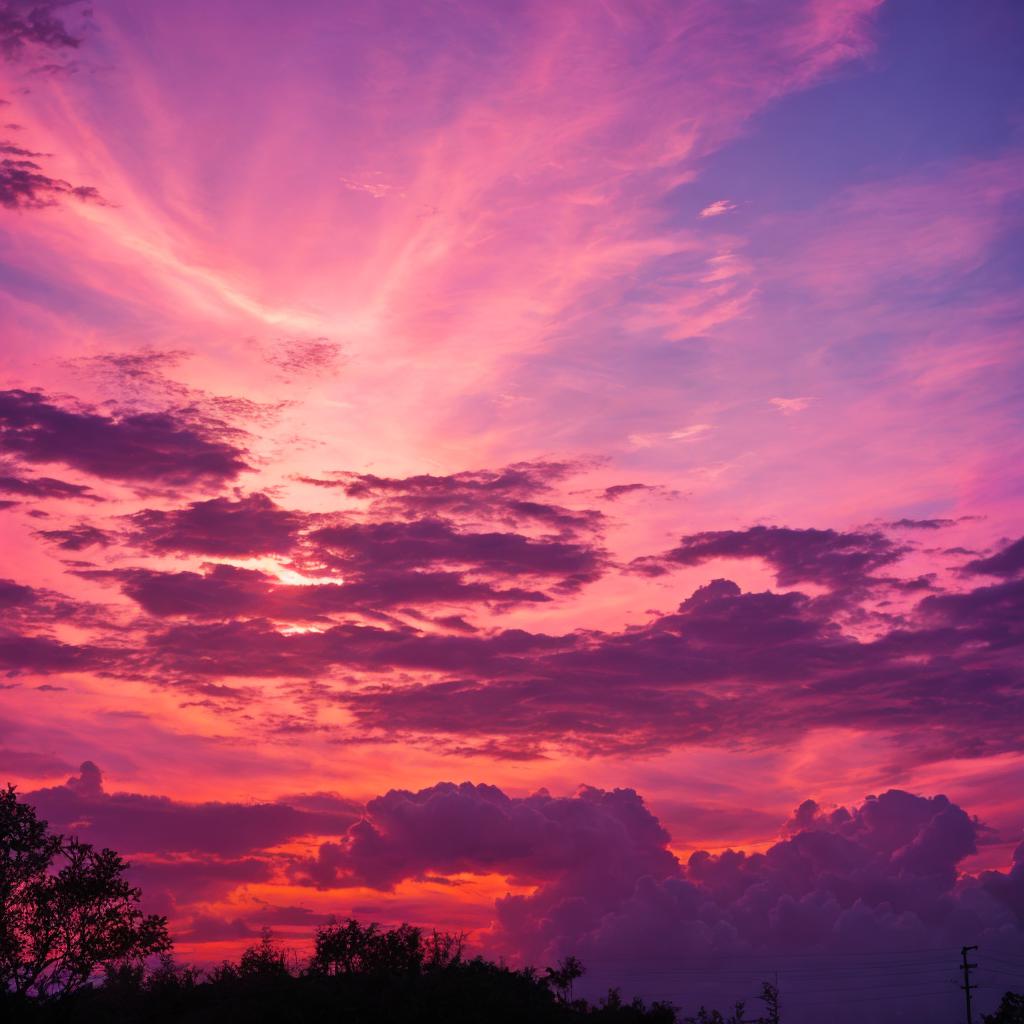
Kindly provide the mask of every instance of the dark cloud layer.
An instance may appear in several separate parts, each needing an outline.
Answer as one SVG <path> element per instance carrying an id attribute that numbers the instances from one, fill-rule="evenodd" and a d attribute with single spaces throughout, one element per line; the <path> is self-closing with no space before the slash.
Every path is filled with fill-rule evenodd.
<path id="1" fill-rule="evenodd" d="M 17 390 L 0 391 L 0 451 L 31 463 L 60 463 L 101 478 L 162 485 L 177 485 L 225 482 L 247 468 L 242 451 L 226 439 L 212 435 L 207 428 L 166 413 L 148 413 L 111 416 L 92 411 L 64 407 L 40 393 Z"/>
<path id="2" fill-rule="evenodd" d="M 184 617 L 182 623 L 148 632 L 133 668 L 161 679 L 311 677 L 333 672 L 382 673 L 387 682 L 367 681 L 340 697 L 353 713 L 356 727 L 376 735 L 473 737 L 538 738 L 593 753 L 665 748 L 679 743 L 774 742 L 820 727 L 853 727 L 905 736 L 910 745 L 945 746 L 945 755 L 971 756 L 1016 748 L 1024 739 L 1024 685 L 1020 655 L 1024 640 L 1024 582 L 1009 581 L 958 593 L 930 593 L 907 615 L 873 636 L 852 635 L 831 619 L 828 606 L 801 593 L 745 593 L 733 582 L 720 579 L 699 589 L 673 612 L 620 632 L 583 631 L 554 636 L 514 629 L 467 632 L 464 621 L 445 633 L 409 626 L 331 620 L 330 616 L 413 595 L 401 589 L 418 575 L 403 574 L 390 596 L 376 582 L 298 587 L 278 583 L 261 573 L 219 565 L 204 572 L 159 573 L 140 569 L 108 571 L 151 615 Z M 443 585 L 468 600 L 472 593 L 457 580 L 423 574 L 422 604 Z M 298 633 L 286 628 L 286 621 L 311 621 L 324 618 L 323 629 Z M 484 588 L 483 600 L 502 596 Z"/>
<path id="3" fill-rule="evenodd" d="M 65 643 L 48 636 L 26 634 L 5 628 L 0 628 L 0 671 L 13 675 L 28 673 L 47 675 L 71 672 L 100 667 L 111 659 L 112 652 L 95 646 Z"/>
<path id="4" fill-rule="evenodd" d="M 297 533 L 306 523 L 306 516 L 280 508 L 263 493 L 255 493 L 239 499 L 218 498 L 190 503 L 187 507 L 168 511 L 146 509 L 131 515 L 131 540 L 145 549 L 157 552 L 183 552 L 217 556 L 243 556 L 286 552 L 293 546 Z"/>
<path id="5" fill-rule="evenodd" d="M 123 591 L 151 615 L 206 620 L 265 618 L 284 623 L 328 620 L 330 616 L 346 612 L 484 602 L 499 605 L 548 601 L 544 593 L 514 587 L 499 588 L 485 582 L 465 580 L 460 574 L 444 571 L 379 573 L 367 579 L 333 584 L 303 585 L 285 584 L 265 572 L 221 564 L 207 566 L 203 572 L 161 572 L 142 568 L 82 573 L 90 577 L 118 579 Z"/>
<path id="6" fill-rule="evenodd" d="M 25 798 L 59 831 L 77 833 L 83 840 L 101 842 L 127 854 L 142 852 L 207 854 L 225 859 L 260 852 L 301 836 L 324 836 L 346 830 L 359 817 L 360 805 L 335 798 L 331 808 L 303 809 L 284 803 L 179 802 L 165 797 L 105 791 L 101 770 L 89 760 L 64 785 L 28 792 Z"/>
<path id="7" fill-rule="evenodd" d="M 964 572 L 968 574 L 1001 576 L 1006 577 L 1012 577 L 1024 573 L 1024 537 L 1007 546 L 990 557 L 972 560 L 964 568 Z"/>
<path id="8" fill-rule="evenodd" d="M 658 557 L 637 559 L 634 565 L 639 571 L 658 575 L 674 565 L 695 566 L 717 558 L 761 558 L 773 567 L 780 587 L 812 582 L 835 588 L 862 586 L 874 572 L 897 561 L 907 550 L 878 531 L 844 532 L 829 530 L 757 526 L 745 530 L 709 531 L 682 537 L 677 547 Z"/>
<path id="9" fill-rule="evenodd" d="M 94 501 L 100 500 L 87 486 L 74 484 L 48 477 L 29 477 L 13 475 L 0 475 L 0 493 L 15 494 L 22 497 L 42 499 L 69 499 L 82 498 Z"/>
<path id="10" fill-rule="evenodd" d="M 378 566 L 386 566 L 389 570 L 408 571 L 441 566 L 467 568 L 492 576 L 560 577 L 559 588 L 573 591 L 602 575 L 606 560 L 602 550 L 590 544 L 554 538 L 535 538 L 512 532 L 472 532 L 458 529 L 445 519 L 424 518 L 408 522 L 353 523 L 323 528 L 313 532 L 310 539 L 324 550 L 324 561 L 343 569 L 355 568 L 364 572 Z"/>

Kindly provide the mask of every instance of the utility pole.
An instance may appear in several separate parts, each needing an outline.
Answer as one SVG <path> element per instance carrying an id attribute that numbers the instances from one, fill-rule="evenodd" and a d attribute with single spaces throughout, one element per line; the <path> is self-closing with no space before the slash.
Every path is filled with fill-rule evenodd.
<path id="1" fill-rule="evenodd" d="M 961 949 L 962 962 L 961 968 L 964 977 L 964 981 L 961 987 L 965 993 L 966 1019 L 966 1024 L 973 1024 L 971 991 L 979 986 L 970 984 L 970 970 L 979 966 L 975 963 L 969 963 L 967 958 L 969 952 L 978 949 L 977 945 L 965 946 Z"/>

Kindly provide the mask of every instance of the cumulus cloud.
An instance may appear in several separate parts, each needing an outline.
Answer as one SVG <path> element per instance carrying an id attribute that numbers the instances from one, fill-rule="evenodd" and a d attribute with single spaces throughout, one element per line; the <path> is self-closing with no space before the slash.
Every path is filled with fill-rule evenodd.
<path id="1" fill-rule="evenodd" d="M 392 791 L 368 803 L 365 814 L 340 840 L 322 844 L 316 856 L 296 863 L 290 871 L 296 882 L 327 889 L 367 885 L 388 890 L 402 881 L 467 873 L 503 874 L 512 885 L 533 891 L 499 897 L 487 941 L 494 950 L 534 963 L 550 963 L 570 952 L 582 957 L 602 985 L 613 980 L 648 988 L 650 970 L 700 959 L 708 968 L 659 984 L 675 984 L 677 1000 L 725 1001 L 744 997 L 770 963 L 790 965 L 809 955 L 827 958 L 786 973 L 785 986 L 794 1015 L 801 1019 L 799 1000 L 813 994 L 843 956 L 870 950 L 937 950 L 937 957 L 917 962 L 933 974 L 951 969 L 939 957 L 970 937 L 991 951 L 1011 949 L 1024 938 L 1022 851 L 1010 873 L 993 871 L 976 878 L 960 873 L 964 859 L 975 852 L 984 827 L 944 796 L 924 797 L 895 789 L 866 799 L 857 807 L 826 810 L 807 800 L 781 828 L 782 838 L 763 853 L 697 851 L 684 864 L 669 850 L 670 837 L 635 791 L 582 788 L 575 797 L 553 797 L 545 791 L 513 799 L 493 786 L 443 783 L 416 792 Z M 707 960 L 723 957 L 733 968 L 723 976 Z M 842 966 L 829 981 L 835 987 L 844 976 Z"/>
<path id="2" fill-rule="evenodd" d="M 6 454 L 31 463 L 60 463 L 98 477 L 131 482 L 170 485 L 223 482 L 234 478 L 247 467 L 241 450 L 225 438 L 213 435 L 208 428 L 168 413 L 150 413 L 110 416 L 86 409 L 67 408 L 37 392 L 10 390 L 0 392 L 0 448 Z"/>
<path id="3" fill-rule="evenodd" d="M 343 842 L 322 844 L 315 859 L 302 862 L 292 870 L 296 879 L 323 887 L 363 885 L 389 890 L 403 879 L 465 872 L 487 873 L 497 871 L 510 875 L 515 884 L 541 884 L 552 876 L 574 871 L 586 875 L 591 864 L 604 881 L 614 886 L 622 881 L 607 871 L 608 864 L 629 863 L 639 872 L 663 875 L 674 867 L 675 859 L 665 848 L 669 838 L 633 790 L 602 791 L 586 787 L 574 798 L 555 798 L 544 792 L 522 799 L 510 798 L 495 786 L 443 783 L 418 791 L 393 790 L 367 803 L 366 816 L 352 826 Z"/>

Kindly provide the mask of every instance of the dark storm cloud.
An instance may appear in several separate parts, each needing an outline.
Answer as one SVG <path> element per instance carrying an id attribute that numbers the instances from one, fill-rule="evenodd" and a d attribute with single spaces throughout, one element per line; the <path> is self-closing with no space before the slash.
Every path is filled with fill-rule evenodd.
<path id="1" fill-rule="evenodd" d="M 709 531 L 681 537 L 677 547 L 660 556 L 637 559 L 633 564 L 638 571 L 650 574 L 661 574 L 674 565 L 695 566 L 716 558 L 759 558 L 772 565 L 780 586 L 791 586 L 803 582 L 812 582 L 842 589 L 859 586 L 868 581 L 871 573 L 898 560 L 908 550 L 877 531 L 845 532 L 830 530 L 757 526 L 744 530 Z"/>
<path id="2" fill-rule="evenodd" d="M 60 463 L 105 479 L 164 485 L 220 483 L 234 478 L 247 467 L 241 450 L 227 440 L 211 433 L 207 428 L 167 413 L 144 413 L 119 416 L 63 407 L 40 393 L 17 390 L 0 391 L 0 450 L 30 463 Z"/>
<path id="3" fill-rule="evenodd" d="M 130 540 L 149 550 L 157 552 L 184 552 L 216 556 L 243 556 L 286 552 L 293 546 L 297 533 L 306 523 L 307 516 L 280 508 L 265 494 L 255 493 L 239 499 L 219 498 L 194 502 L 184 508 L 169 510 L 145 509 L 131 516 Z"/>

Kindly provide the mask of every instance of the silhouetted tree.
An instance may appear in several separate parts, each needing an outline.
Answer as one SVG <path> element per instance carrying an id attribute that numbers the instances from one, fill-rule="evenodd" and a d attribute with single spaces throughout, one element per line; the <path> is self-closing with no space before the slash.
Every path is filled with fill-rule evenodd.
<path id="1" fill-rule="evenodd" d="M 618 988 L 610 988 L 606 997 L 600 1000 L 598 1006 L 590 1011 L 588 1016 L 597 1021 L 609 1020 L 625 1024 L 634 1022 L 648 1024 L 676 1024 L 676 1009 L 671 1003 L 657 1001 L 646 1007 L 640 998 L 636 997 L 628 1003 L 624 1001 Z"/>
<path id="2" fill-rule="evenodd" d="M 708 1011 L 705 1007 L 701 1007 L 696 1016 L 684 1018 L 682 1024 L 746 1024 L 745 1007 L 744 1002 L 737 1002 L 734 1008 L 733 1014 L 726 1018 L 719 1010 Z"/>
<path id="3" fill-rule="evenodd" d="M 396 929 L 383 931 L 374 923 L 362 927 L 358 921 L 350 918 L 343 924 L 326 925 L 318 929 L 310 968 L 313 972 L 332 976 L 344 974 L 413 974 L 421 969 L 426 953 L 420 930 L 405 923 Z"/>
<path id="4" fill-rule="evenodd" d="M 258 977 L 282 977 L 288 974 L 287 955 L 273 940 L 272 933 L 268 928 L 264 928 L 259 942 L 250 946 L 242 953 L 238 967 L 238 975 L 243 978 Z"/>
<path id="5" fill-rule="evenodd" d="M 556 968 L 546 968 L 546 980 L 555 990 L 562 1002 L 571 1002 L 573 998 L 573 982 L 586 972 L 582 964 L 575 956 L 567 956 L 561 960 Z"/>
<path id="6" fill-rule="evenodd" d="M 424 941 L 424 964 L 433 969 L 441 969 L 451 967 L 461 963 L 467 937 L 465 932 L 452 933 L 448 932 L 440 932 L 435 929 Z"/>
<path id="7" fill-rule="evenodd" d="M 18 801 L 13 785 L 0 792 L 0 992 L 46 997 L 66 995 L 87 985 L 96 975 L 138 970 L 147 957 L 170 950 L 165 917 L 143 915 L 138 905 L 142 893 L 123 878 L 127 864 L 114 852 L 51 833 L 32 807 Z"/>
<path id="8" fill-rule="evenodd" d="M 1024 1024 L 1024 995 L 1012 992 L 1006 992 L 1002 998 L 999 1006 L 994 1013 L 983 1015 L 983 1024 Z"/>
<path id="9" fill-rule="evenodd" d="M 780 1024 L 779 991 L 776 985 L 766 981 L 762 983 L 762 992 L 758 998 L 765 1004 L 765 1012 L 758 1020 L 757 1024 Z"/>

